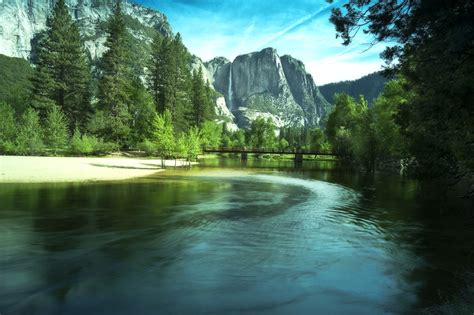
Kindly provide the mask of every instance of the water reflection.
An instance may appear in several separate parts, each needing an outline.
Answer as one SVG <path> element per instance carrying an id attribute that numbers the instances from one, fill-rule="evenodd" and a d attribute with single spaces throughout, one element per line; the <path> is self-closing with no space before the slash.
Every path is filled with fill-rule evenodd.
<path id="1" fill-rule="evenodd" d="M 468 204 L 422 198 L 419 183 L 381 174 L 371 178 L 344 170 L 332 170 L 328 162 L 297 170 L 281 161 L 276 169 L 268 162 L 248 162 L 253 169 L 242 169 L 238 161 L 225 160 L 226 170 L 211 162 L 190 171 L 173 171 L 148 178 L 118 183 L 82 184 L 0 185 L 0 249 L 0 312 L 25 314 L 76 313 L 210 313 L 237 312 L 361 314 L 372 313 L 404 313 L 442 302 L 444 298 L 464 288 L 458 275 L 469 267 L 474 237 L 472 220 L 460 216 Z"/>

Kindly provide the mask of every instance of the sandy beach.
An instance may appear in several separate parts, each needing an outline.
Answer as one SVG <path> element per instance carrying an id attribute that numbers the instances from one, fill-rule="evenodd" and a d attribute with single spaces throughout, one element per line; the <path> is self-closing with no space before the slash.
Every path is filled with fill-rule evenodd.
<path id="1" fill-rule="evenodd" d="M 30 183 L 53 182 L 73 182 L 96 181 L 120 180 L 151 175 L 157 172 L 162 171 L 160 159 L 131 158 L 123 157 L 106 157 L 102 158 L 92 157 L 44 157 L 22 156 L 0 156 L 0 183 Z M 165 165 L 171 167 L 175 165 L 175 160 L 167 160 Z M 185 162 L 178 160 L 176 166 L 182 166 Z"/>

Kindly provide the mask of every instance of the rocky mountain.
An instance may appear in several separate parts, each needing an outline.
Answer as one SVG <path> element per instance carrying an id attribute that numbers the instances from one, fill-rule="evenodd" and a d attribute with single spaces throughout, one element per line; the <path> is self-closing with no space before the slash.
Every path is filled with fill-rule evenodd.
<path id="1" fill-rule="evenodd" d="M 46 20 L 54 5 L 54 0 L 0 0 L 0 54 L 14 57 L 29 58 L 35 43 L 36 36 L 45 28 Z M 79 25 L 85 40 L 85 44 L 93 60 L 100 57 L 104 50 L 105 34 L 104 30 L 105 22 L 110 14 L 113 6 L 114 0 L 65 0 L 70 12 Z M 123 10 L 128 16 L 127 24 L 133 36 L 138 39 L 151 40 L 150 31 L 155 30 L 164 35 L 171 35 L 171 29 L 164 14 L 126 1 L 123 4 Z"/>
<path id="2" fill-rule="evenodd" d="M 344 81 L 333 83 L 326 84 L 319 87 L 320 91 L 328 101 L 333 102 L 334 94 L 343 92 L 351 96 L 356 99 L 358 99 L 360 95 L 364 95 L 370 105 L 376 97 L 382 92 L 384 86 L 388 79 L 381 74 L 381 72 L 376 72 L 352 81 Z"/>
<path id="3" fill-rule="evenodd" d="M 216 112 L 220 120 L 226 122 L 229 129 L 247 126 L 251 120 L 261 116 L 271 118 L 278 127 L 289 126 L 318 126 L 320 119 L 324 116 L 329 104 L 316 86 L 311 76 L 305 70 L 304 63 L 289 56 L 279 56 L 275 49 L 268 48 L 261 51 L 239 56 L 232 62 L 222 57 L 218 57 L 208 62 L 202 62 L 198 57 L 192 56 L 190 66 L 194 68 L 201 67 L 205 78 L 216 91 Z M 54 0 L 0 0 L 0 54 L 33 60 L 35 52 L 35 44 L 41 31 L 45 29 L 46 20 L 54 5 Z M 86 48 L 92 60 L 96 60 L 104 53 L 105 31 L 105 24 L 112 9 L 114 0 L 65 0 L 73 18 L 77 21 L 84 39 Z M 122 6 L 126 16 L 125 22 L 135 41 L 133 48 L 134 57 L 143 68 L 151 50 L 149 44 L 156 31 L 164 35 L 173 35 L 165 15 L 157 11 L 129 2 L 124 1 Z"/>
<path id="4" fill-rule="evenodd" d="M 225 58 L 219 57 L 199 65 L 206 70 L 208 79 L 215 89 L 224 96 L 228 108 L 236 118 L 238 126 L 246 126 L 249 122 L 257 117 L 271 118 L 278 127 L 291 126 L 319 126 L 319 121 L 325 114 L 329 104 L 319 91 L 311 75 L 307 73 L 302 62 L 287 55 L 280 57 L 275 49 L 267 48 L 260 51 L 238 56 L 232 63 Z"/>

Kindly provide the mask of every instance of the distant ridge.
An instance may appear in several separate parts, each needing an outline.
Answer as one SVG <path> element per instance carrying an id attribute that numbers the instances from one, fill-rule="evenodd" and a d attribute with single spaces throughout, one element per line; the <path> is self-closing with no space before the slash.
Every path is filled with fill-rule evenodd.
<path id="1" fill-rule="evenodd" d="M 337 83 L 331 83 L 320 86 L 319 85 L 319 89 L 327 101 L 333 104 L 334 94 L 341 93 L 343 92 L 351 96 L 356 99 L 358 99 L 360 95 L 364 95 L 370 105 L 374 100 L 382 91 L 384 86 L 388 79 L 381 74 L 381 72 L 374 72 L 374 73 L 364 76 L 356 80 L 336 82 Z"/>

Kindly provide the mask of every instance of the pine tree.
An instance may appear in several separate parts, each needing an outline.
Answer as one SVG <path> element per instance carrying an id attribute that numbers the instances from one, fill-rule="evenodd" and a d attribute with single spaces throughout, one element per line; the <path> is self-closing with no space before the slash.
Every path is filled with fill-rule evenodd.
<path id="1" fill-rule="evenodd" d="M 148 67 L 149 69 L 147 75 L 147 85 L 154 102 L 156 108 L 158 112 L 163 113 L 163 105 L 162 107 L 163 100 L 162 96 L 163 90 L 164 61 L 164 47 L 168 45 L 169 41 L 167 37 L 163 39 L 163 38 L 158 32 L 153 39 L 151 46 L 151 57 L 150 62 Z"/>
<path id="2" fill-rule="evenodd" d="M 147 139 L 151 139 L 153 131 L 153 122 L 156 115 L 157 114 L 153 102 L 152 98 L 141 83 L 142 82 L 133 82 L 131 97 L 132 102 L 130 107 L 131 121 L 131 143 L 135 145 L 144 141 Z"/>
<path id="3" fill-rule="evenodd" d="M 107 37 L 105 45 L 108 49 L 103 56 L 100 65 L 100 75 L 98 89 L 99 108 L 104 111 L 108 122 L 104 135 L 107 139 L 118 142 L 122 145 L 126 143 L 130 134 L 130 124 L 132 118 L 129 111 L 129 107 L 131 102 L 130 95 L 130 87 L 133 81 L 133 70 L 131 66 L 130 56 L 127 45 L 128 38 L 128 34 L 121 8 L 120 0 L 118 0 L 114 8 L 113 13 L 109 19 L 107 29 Z"/>
<path id="4" fill-rule="evenodd" d="M 200 67 L 198 71 L 194 70 L 192 76 L 192 97 L 193 117 L 193 121 L 195 126 L 201 126 L 206 119 L 206 113 L 207 109 L 208 97 L 206 89 L 202 75 L 202 70 Z"/>
<path id="5" fill-rule="evenodd" d="M 191 94 L 193 121 L 194 125 L 199 127 L 206 121 L 214 119 L 215 113 L 214 114 L 212 89 L 210 87 L 209 82 L 204 82 L 202 70 L 200 67 L 198 71 L 194 70 L 192 76 L 192 96 Z"/>
<path id="6" fill-rule="evenodd" d="M 189 55 L 185 46 L 183 45 L 180 33 L 177 33 L 172 43 L 172 45 L 176 60 L 175 79 L 176 88 L 174 90 L 175 94 L 174 99 L 174 104 L 171 104 L 171 109 L 173 116 L 173 120 L 176 131 L 183 131 L 188 129 L 192 120 L 191 95 L 191 74 L 188 67 L 189 59 Z"/>
<path id="7" fill-rule="evenodd" d="M 91 111 L 90 98 L 90 68 L 78 27 L 72 19 L 63 0 L 58 0 L 51 16 L 47 19 L 46 30 L 42 39 L 39 43 L 35 74 L 32 78 L 32 105 L 39 113 L 40 117 L 44 119 L 51 108 L 55 105 L 59 105 L 68 118 L 70 130 L 76 125 L 84 126 Z"/>

